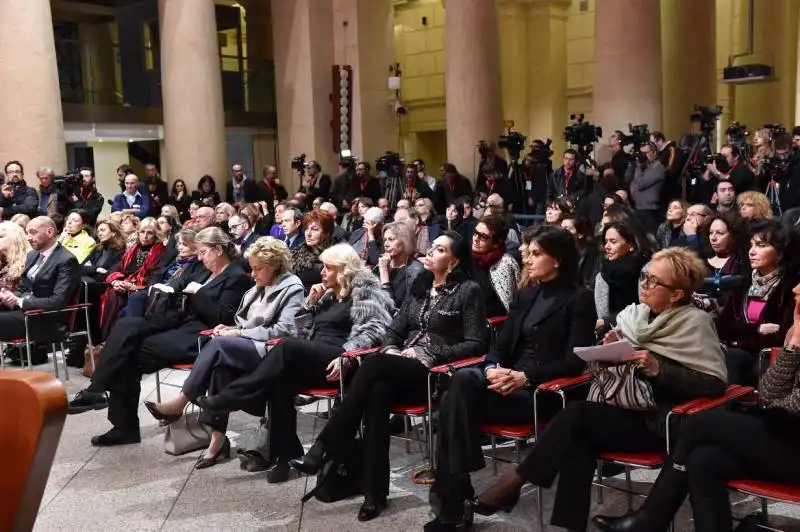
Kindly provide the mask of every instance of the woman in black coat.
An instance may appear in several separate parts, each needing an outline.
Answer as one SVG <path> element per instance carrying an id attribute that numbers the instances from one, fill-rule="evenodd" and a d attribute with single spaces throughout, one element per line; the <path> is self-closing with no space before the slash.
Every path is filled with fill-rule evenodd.
<path id="1" fill-rule="evenodd" d="M 533 392 L 540 383 L 556 378 L 579 375 L 586 364 L 573 353 L 573 347 L 593 345 L 596 316 L 591 292 L 577 283 L 578 252 L 572 236 L 565 230 L 551 226 L 540 226 L 535 230 L 524 254 L 527 274 L 535 284 L 520 293 L 512 306 L 496 345 L 491 350 L 483 367 L 462 369 L 454 375 L 439 407 L 438 470 L 431 493 L 442 501 L 439 516 L 424 528 L 438 530 L 440 526 L 464 523 L 464 502 L 474 495 L 469 474 L 485 467 L 479 425 L 483 423 L 508 424 L 533 424 Z M 546 405 L 545 420 L 553 415 L 556 410 Z"/>
<path id="2" fill-rule="evenodd" d="M 428 374 L 430 367 L 482 354 L 487 348 L 486 314 L 484 300 L 479 285 L 467 279 L 461 268 L 468 271 L 469 245 L 455 232 L 446 232 L 435 240 L 423 262 L 426 271 L 418 276 L 412 286 L 411 292 L 393 322 L 381 352 L 366 356 L 355 376 L 342 403 L 313 446 L 304 457 L 290 462 L 293 467 L 306 474 L 316 474 L 329 458 L 344 457 L 352 447 L 362 420 L 365 427 L 363 438 L 364 448 L 363 485 L 365 500 L 358 513 L 358 521 L 367 521 L 377 517 L 386 506 L 390 480 L 389 457 L 390 432 L 389 415 L 393 404 L 427 404 Z"/>
<path id="3" fill-rule="evenodd" d="M 196 236 L 197 254 L 207 269 L 194 278 L 182 275 L 172 287 L 176 294 L 187 294 L 186 315 L 177 324 L 156 324 L 146 318 L 126 317 L 115 324 L 100 354 L 100 359 L 89 387 L 79 392 L 70 403 L 70 414 L 103 407 L 107 401 L 109 409 L 108 417 L 113 426 L 109 432 L 92 438 L 91 443 L 95 446 L 108 446 L 140 442 L 138 411 L 141 373 L 150 373 L 175 364 L 193 362 L 197 355 L 199 333 L 220 324 L 232 325 L 241 299 L 252 283 L 250 278 L 234 261 L 236 252 L 232 240 L 218 228 L 212 227 L 200 231 Z"/>

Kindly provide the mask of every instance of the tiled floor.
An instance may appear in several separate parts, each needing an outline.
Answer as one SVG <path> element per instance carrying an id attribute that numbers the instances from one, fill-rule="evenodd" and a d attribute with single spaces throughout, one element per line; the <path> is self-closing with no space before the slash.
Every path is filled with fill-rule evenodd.
<path id="1" fill-rule="evenodd" d="M 162 451 L 163 431 L 142 407 L 139 413 L 142 424 L 142 444 L 104 449 L 91 448 L 89 438 L 110 428 L 103 410 L 68 417 L 35 528 L 37 532 L 72 531 L 171 531 L 223 530 L 248 531 L 273 530 L 280 531 L 421 530 L 422 524 L 432 517 L 427 502 L 427 487 L 412 484 L 409 475 L 423 464 L 418 444 L 407 455 L 405 443 L 397 439 L 392 446 L 392 489 L 389 508 L 377 520 L 360 524 L 355 517 L 362 498 L 357 498 L 328 505 L 312 500 L 303 507 L 299 499 L 312 485 L 313 479 L 301 477 L 279 485 L 266 484 L 264 473 L 251 474 L 241 471 L 236 459 L 205 470 L 194 470 L 193 465 L 199 452 L 179 457 L 169 456 Z M 521 501 L 513 513 L 489 518 L 477 517 L 475 529 L 494 532 L 536 530 L 536 495 L 533 487 L 527 486 Z M 778 529 L 800 531 L 798 524 L 781 516 L 800 516 L 797 507 L 775 504 L 769 508 Z M 593 504 L 592 513 L 624 514 L 626 497 L 606 490 L 603 505 Z M 234 442 L 254 427 L 258 420 L 243 414 L 234 414 L 231 419 L 229 435 Z M 325 421 L 311 415 L 302 415 L 298 421 L 302 440 L 308 445 Z M 759 507 L 754 500 L 737 497 L 735 515 L 745 515 Z M 646 491 L 654 477 L 654 473 L 634 471 L 633 477 L 639 491 Z M 489 467 L 473 477 L 478 492 L 494 480 Z M 73 369 L 67 387 L 71 395 L 88 382 Z M 677 531 L 692 531 L 688 509 L 685 505 L 679 515 Z M 153 376 L 148 376 L 143 385 L 142 400 L 155 397 Z M 552 490 L 545 491 L 545 515 L 549 516 L 552 500 Z M 166 380 L 179 383 L 186 373 L 174 372 Z M 302 409 L 313 414 L 318 405 L 312 404 Z M 178 389 L 163 387 L 165 395 L 176 393 Z M 52 371 L 52 366 L 42 366 L 42 371 Z M 507 449 L 503 453 L 510 458 L 513 454 Z M 510 466 L 501 463 L 500 472 Z"/>

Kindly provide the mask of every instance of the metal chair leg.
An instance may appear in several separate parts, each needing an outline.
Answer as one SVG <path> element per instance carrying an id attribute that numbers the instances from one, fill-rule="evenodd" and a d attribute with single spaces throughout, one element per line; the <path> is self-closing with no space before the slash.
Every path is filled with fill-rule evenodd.
<path id="1" fill-rule="evenodd" d="M 65 380 L 68 381 L 70 380 L 69 373 L 69 368 L 67 363 L 66 352 L 66 347 L 64 342 L 60 342 L 62 361 L 64 369 L 65 375 Z"/>
<path id="2" fill-rule="evenodd" d="M 51 352 L 53 360 L 55 375 L 56 379 L 60 378 L 58 366 L 57 352 L 55 343 L 51 343 Z"/>
<path id="3" fill-rule="evenodd" d="M 597 461 L 597 468 L 596 472 L 597 484 L 597 498 L 599 503 L 603 505 L 603 479 L 601 467 L 602 467 L 602 463 L 599 461 Z"/>
<path id="4" fill-rule="evenodd" d="M 536 489 L 537 493 L 537 508 L 538 528 L 540 532 L 544 530 L 545 526 L 544 522 L 543 495 L 543 487 L 537 485 Z"/>
<path id="5" fill-rule="evenodd" d="M 409 426 L 410 417 L 403 415 L 404 427 L 404 432 L 406 447 L 406 453 L 409 454 L 411 453 Z"/>
<path id="6" fill-rule="evenodd" d="M 27 358 L 28 366 L 28 370 L 32 370 L 32 358 L 30 342 L 31 343 L 29 332 L 29 325 L 27 315 L 24 320 L 25 322 L 25 337 L 26 345 L 25 343 Z"/>
<path id="7" fill-rule="evenodd" d="M 633 492 L 631 479 L 630 468 L 627 466 L 625 466 L 625 477 L 627 493 L 627 498 L 628 510 L 629 512 L 633 511 Z"/>
<path id="8" fill-rule="evenodd" d="M 161 403 L 161 399 L 160 380 L 160 370 L 155 371 L 156 391 L 156 395 L 157 403 Z"/>
<path id="9" fill-rule="evenodd" d="M 496 475 L 498 474 L 497 460 L 496 455 L 496 437 L 495 435 L 491 435 L 492 454 L 493 470 L 493 474 Z"/>
<path id="10" fill-rule="evenodd" d="M 5 369 L 5 354 L 7 346 L 8 345 L 4 343 L 0 343 L 0 369 Z"/>
<path id="11" fill-rule="evenodd" d="M 764 519 L 765 524 L 768 524 L 768 503 L 767 499 L 763 498 L 761 500 L 761 508 Z"/>

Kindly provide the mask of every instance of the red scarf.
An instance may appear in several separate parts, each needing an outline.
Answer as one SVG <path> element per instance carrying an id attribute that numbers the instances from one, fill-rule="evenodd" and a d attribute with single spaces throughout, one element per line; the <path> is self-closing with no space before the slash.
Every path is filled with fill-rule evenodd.
<path id="1" fill-rule="evenodd" d="M 143 288 L 147 286 L 147 279 L 157 267 L 165 248 L 162 243 L 158 242 L 151 247 L 151 248 L 142 266 L 134 273 L 126 277 L 123 272 L 127 270 L 131 263 L 135 258 L 141 247 L 138 243 L 127 250 L 123 256 L 119 271 L 110 274 L 106 279 L 106 283 L 109 284 L 116 280 L 123 280 L 133 282 L 136 287 Z"/>
<path id="2" fill-rule="evenodd" d="M 568 190 L 570 181 L 572 176 L 574 172 L 574 170 L 569 170 L 565 169 L 564 173 L 565 183 L 565 192 Z"/>
<path id="3" fill-rule="evenodd" d="M 485 253 L 483 253 L 472 251 L 472 257 L 474 262 L 479 266 L 485 269 L 489 268 L 498 262 L 502 258 L 506 251 L 505 246 L 503 245 Z"/>
<path id="4" fill-rule="evenodd" d="M 407 180 L 407 194 L 409 198 L 413 198 L 414 197 L 415 187 L 415 179 L 416 178 L 412 177 Z"/>
<path id="5" fill-rule="evenodd" d="M 360 182 L 359 184 L 362 195 L 365 193 L 367 185 L 370 179 L 369 177 L 365 180 Z"/>

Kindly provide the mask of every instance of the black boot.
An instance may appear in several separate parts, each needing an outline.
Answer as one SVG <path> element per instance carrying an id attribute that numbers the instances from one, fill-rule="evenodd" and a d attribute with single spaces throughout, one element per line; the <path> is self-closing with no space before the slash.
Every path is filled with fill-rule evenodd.
<path id="1" fill-rule="evenodd" d="M 433 520 L 424 525 L 424 532 L 443 532 L 461 530 L 471 527 L 473 518 L 471 507 L 465 503 L 474 497 L 474 492 L 469 475 L 451 476 L 448 480 L 438 479 L 437 485 L 433 486 L 431 491 L 435 491 L 440 501 L 438 516 Z"/>
<path id="2" fill-rule="evenodd" d="M 692 496 L 691 499 L 692 510 L 694 519 L 694 530 L 697 532 L 705 532 L 721 530 L 731 530 L 733 527 L 731 509 L 729 499 L 725 493 L 725 496 L 713 497 Z"/>
<path id="3" fill-rule="evenodd" d="M 614 517 L 598 515 L 593 518 L 594 523 L 602 532 L 656 532 L 667 531 L 672 520 L 685 499 L 688 492 L 688 484 L 684 466 L 674 466 L 669 458 L 667 459 L 644 504 L 637 510 L 620 517 Z"/>

